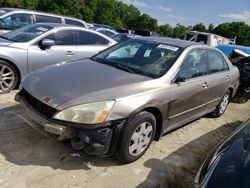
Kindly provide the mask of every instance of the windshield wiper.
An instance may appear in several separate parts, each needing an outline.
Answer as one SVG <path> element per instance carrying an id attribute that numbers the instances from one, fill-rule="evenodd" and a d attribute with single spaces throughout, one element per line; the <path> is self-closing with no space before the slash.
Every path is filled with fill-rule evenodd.
<path id="1" fill-rule="evenodd" d="M 93 58 L 94 57 L 90 58 L 91 60 L 107 65 L 112 66 L 118 69 L 131 73 L 135 73 L 135 71 L 128 67 L 118 63 L 116 63 L 102 59 L 96 58 L 95 57 Z"/>
<path id="2" fill-rule="evenodd" d="M 135 73 L 132 69 L 125 66 L 121 64 L 114 63 L 110 63 L 107 65 L 110 65 L 118 69 L 123 70 L 130 73 Z"/>

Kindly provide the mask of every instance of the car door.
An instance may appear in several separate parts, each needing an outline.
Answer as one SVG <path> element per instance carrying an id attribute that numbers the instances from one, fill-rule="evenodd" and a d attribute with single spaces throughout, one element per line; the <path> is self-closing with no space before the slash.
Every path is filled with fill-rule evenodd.
<path id="1" fill-rule="evenodd" d="M 208 71 L 207 81 L 209 84 L 209 91 L 208 95 L 210 102 L 207 107 L 210 108 L 214 107 L 219 103 L 221 99 L 224 95 L 226 91 L 229 86 L 231 79 L 230 71 L 226 61 L 224 57 L 218 51 L 211 49 L 207 49 L 207 56 L 209 72 Z"/>
<path id="2" fill-rule="evenodd" d="M 66 61 L 77 59 L 77 52 L 74 37 L 74 31 L 70 30 L 60 30 L 56 32 L 51 34 L 44 38 L 45 39 L 49 39 L 54 41 L 56 43 L 52 46 L 47 48 L 42 48 L 41 43 L 43 39 L 28 48 L 28 68 L 29 72 L 39 69 L 43 67 L 56 64 L 61 62 Z"/>
<path id="3" fill-rule="evenodd" d="M 206 104 L 209 103 L 210 98 L 208 95 L 209 91 L 207 79 L 206 75 L 208 70 L 206 59 L 206 53 L 204 49 L 194 49 L 190 51 L 183 61 L 177 74 L 175 79 L 171 85 L 170 99 L 168 113 L 168 124 L 171 126 L 177 126 L 187 122 L 200 114 L 204 113 L 207 109 Z"/>
<path id="4" fill-rule="evenodd" d="M 76 36 L 77 34 L 77 44 L 78 58 L 83 58 L 90 57 L 107 48 L 109 43 L 109 42 L 107 39 L 96 33 L 88 31 L 77 31 Z"/>

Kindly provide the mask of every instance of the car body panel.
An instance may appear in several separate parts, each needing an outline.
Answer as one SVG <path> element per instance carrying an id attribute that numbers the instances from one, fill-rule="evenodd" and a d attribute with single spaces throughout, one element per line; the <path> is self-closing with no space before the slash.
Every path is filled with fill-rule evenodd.
<path id="1" fill-rule="evenodd" d="M 230 188 L 237 187 L 246 188 L 250 186 L 250 180 L 249 182 L 250 172 L 250 165 L 249 161 L 250 151 L 250 119 L 240 126 L 221 144 L 213 151 L 203 164 L 198 173 L 195 180 L 196 187 L 205 188 L 215 187 L 226 188 Z"/>

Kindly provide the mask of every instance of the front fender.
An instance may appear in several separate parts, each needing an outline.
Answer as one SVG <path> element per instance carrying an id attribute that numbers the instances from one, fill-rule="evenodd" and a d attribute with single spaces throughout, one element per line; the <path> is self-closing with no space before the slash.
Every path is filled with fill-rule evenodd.
<path id="1" fill-rule="evenodd" d="M 21 80 L 22 79 L 28 74 L 28 71 L 27 66 L 28 68 L 27 59 L 27 50 L 22 49 L 10 48 L 4 47 L 0 47 L 0 60 L 5 61 L 11 63 L 15 66 L 16 66 L 21 76 Z"/>

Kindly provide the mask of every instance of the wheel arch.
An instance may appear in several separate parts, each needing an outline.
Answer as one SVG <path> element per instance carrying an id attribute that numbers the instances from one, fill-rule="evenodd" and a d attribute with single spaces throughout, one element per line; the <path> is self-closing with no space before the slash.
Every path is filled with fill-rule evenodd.
<path id="1" fill-rule="evenodd" d="M 156 120 L 156 133 L 154 139 L 155 140 L 159 140 L 161 136 L 163 124 L 163 116 L 159 108 L 158 108 L 154 106 L 146 106 L 142 107 L 136 110 L 128 116 L 131 117 L 141 112 L 145 111 L 149 112 L 153 114 Z"/>

